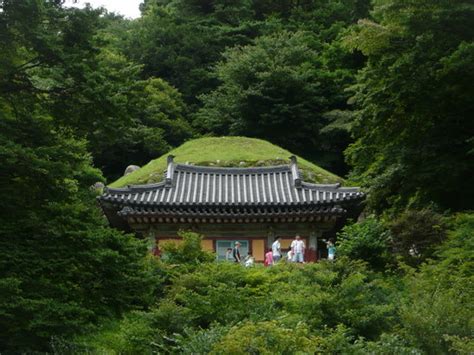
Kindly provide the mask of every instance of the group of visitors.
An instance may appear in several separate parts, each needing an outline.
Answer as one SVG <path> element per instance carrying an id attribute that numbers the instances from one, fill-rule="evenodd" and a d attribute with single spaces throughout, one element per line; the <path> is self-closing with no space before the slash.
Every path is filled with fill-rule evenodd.
<path id="1" fill-rule="evenodd" d="M 291 242 L 290 249 L 287 254 L 287 262 L 304 263 L 304 257 L 306 246 L 304 242 L 299 235 L 296 235 L 295 239 Z M 240 252 L 241 243 L 237 241 L 235 244 L 234 248 L 227 248 L 226 259 L 228 261 L 233 261 L 237 263 L 242 263 L 246 266 L 253 266 L 255 262 L 253 256 L 249 254 L 242 260 Z M 271 249 L 265 254 L 264 265 L 269 266 L 273 265 L 281 260 L 283 256 L 281 246 L 281 238 L 277 237 L 273 243 Z M 325 241 L 328 249 L 328 260 L 334 260 L 335 256 L 335 246 L 333 240 Z"/>
<path id="2" fill-rule="evenodd" d="M 290 262 L 300 263 L 304 263 L 304 255 L 306 247 L 304 242 L 298 234 L 290 245 L 290 249 L 287 254 L 287 261 Z M 278 236 L 272 245 L 272 249 L 268 251 L 265 255 L 265 266 L 270 266 L 276 263 L 281 260 L 282 256 L 281 243 L 281 238 Z"/>
<path id="3" fill-rule="evenodd" d="M 226 261 L 232 261 L 232 260 L 237 263 L 243 263 L 246 267 L 253 266 L 255 262 L 255 260 L 251 254 L 249 254 L 242 260 L 240 252 L 241 243 L 237 241 L 235 244 L 234 248 L 228 248 L 226 254 Z"/>

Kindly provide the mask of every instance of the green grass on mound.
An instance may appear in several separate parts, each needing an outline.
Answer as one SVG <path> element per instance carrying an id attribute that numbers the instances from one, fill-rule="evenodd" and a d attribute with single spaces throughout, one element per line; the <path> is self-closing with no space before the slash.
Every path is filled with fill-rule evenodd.
<path id="1" fill-rule="evenodd" d="M 195 165 L 233 167 L 267 166 L 289 163 L 290 152 L 266 141 L 258 139 L 242 137 L 207 137 L 189 141 L 157 159 L 151 161 L 140 169 L 111 183 L 109 187 L 121 187 L 129 185 L 152 183 L 161 181 L 167 165 L 167 157 L 170 153 L 175 156 L 175 162 L 182 163 L 189 163 Z M 329 183 L 342 182 L 343 179 L 298 156 L 298 166 L 302 171 L 304 180 L 317 183 Z"/>

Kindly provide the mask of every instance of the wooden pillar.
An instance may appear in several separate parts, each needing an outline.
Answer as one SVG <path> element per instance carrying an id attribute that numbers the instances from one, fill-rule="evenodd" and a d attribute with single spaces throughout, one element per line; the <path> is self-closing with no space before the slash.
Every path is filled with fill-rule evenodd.
<path id="1" fill-rule="evenodd" d="M 317 250 L 317 232 L 315 231 L 311 231 L 309 237 L 309 248 L 316 250 Z"/>
<path id="2" fill-rule="evenodd" d="M 322 240 L 323 230 L 318 230 L 316 233 L 316 245 L 318 245 L 318 240 Z M 321 252 L 318 247 L 317 247 L 316 251 L 317 259 L 320 260 L 321 258 Z"/>
<path id="3" fill-rule="evenodd" d="M 275 232 L 273 228 L 273 227 L 270 226 L 268 229 L 267 236 L 267 248 L 270 249 L 272 248 L 272 245 L 275 240 L 276 234 L 275 236 Z"/>
<path id="4" fill-rule="evenodd" d="M 317 243 L 318 245 L 318 237 L 320 238 L 321 234 L 321 230 L 314 230 L 310 232 L 308 246 L 308 250 L 307 257 L 308 261 L 312 261 L 314 262 L 318 260 L 319 258 L 319 253 Z"/>

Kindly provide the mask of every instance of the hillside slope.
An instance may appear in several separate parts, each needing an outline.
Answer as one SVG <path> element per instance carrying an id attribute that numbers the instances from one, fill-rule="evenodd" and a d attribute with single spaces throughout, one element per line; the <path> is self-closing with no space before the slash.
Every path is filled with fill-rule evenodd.
<path id="1" fill-rule="evenodd" d="M 140 169 L 111 183 L 109 187 L 122 187 L 127 185 L 151 183 L 161 181 L 166 167 L 166 159 L 169 154 L 175 155 L 175 162 L 207 166 L 234 166 L 239 167 L 276 165 L 289 163 L 289 158 L 292 153 L 266 141 L 254 138 L 240 137 L 207 137 L 189 141 L 157 159 L 151 161 Z M 318 183 L 327 183 L 342 182 L 343 179 L 302 158 L 298 157 L 298 165 L 301 170 L 306 181 Z"/>

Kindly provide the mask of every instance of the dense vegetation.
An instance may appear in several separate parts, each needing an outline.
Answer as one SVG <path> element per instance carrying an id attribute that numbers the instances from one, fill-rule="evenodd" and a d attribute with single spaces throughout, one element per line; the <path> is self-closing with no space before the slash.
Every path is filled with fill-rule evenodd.
<path id="1" fill-rule="evenodd" d="M 406 266 L 404 270 L 381 273 L 376 271 L 381 263 L 377 260 L 362 261 L 344 256 L 354 247 L 348 246 L 337 261 L 303 265 L 282 263 L 269 268 L 258 265 L 250 269 L 233 263 L 215 263 L 211 255 L 200 250 L 200 236 L 192 233 L 183 233 L 184 243 L 178 246 L 171 244 L 164 248 L 166 257 L 156 265 L 165 289 L 154 305 L 145 311 L 130 312 L 121 320 L 104 324 L 99 332 L 77 338 L 73 341 L 56 340 L 57 351 L 84 351 L 114 353 L 151 353 L 220 354 L 327 353 L 348 353 L 433 354 L 451 352 L 466 353 L 473 345 L 471 335 L 474 311 L 470 302 L 474 294 L 472 286 L 474 266 L 472 234 L 474 230 L 474 219 L 472 215 L 459 215 L 453 220 L 445 244 L 438 248 L 436 261 L 426 263 L 417 271 Z M 351 225 L 344 233 L 358 234 Z M 395 262 L 396 253 L 385 261 Z"/>
<path id="2" fill-rule="evenodd" d="M 0 352 L 52 351 L 57 353 L 88 351 L 184 353 L 292 353 L 296 352 L 371 353 L 472 353 L 474 222 L 472 211 L 474 196 L 473 165 L 474 145 L 474 7 L 469 0 L 323 0 L 299 1 L 235 0 L 144 0 L 140 19 L 128 20 L 102 10 L 65 8 L 62 0 L 0 0 Z M 207 164 L 220 159 L 225 164 L 269 163 L 288 158 L 288 151 L 298 154 L 316 181 L 338 179 L 319 166 L 362 186 L 368 193 L 365 218 L 342 229 L 337 240 L 338 260 L 299 267 L 284 264 L 268 269 L 215 263 L 199 249 L 198 236 L 186 234 L 183 248 L 169 248 L 167 261 L 158 261 L 148 255 L 144 241 L 107 227 L 94 202 L 93 183 L 117 180 L 129 164 L 143 165 L 194 138 L 219 135 L 244 136 L 268 140 L 282 149 L 256 139 L 256 152 L 242 152 L 237 142 L 220 158 L 218 146 L 202 158 L 182 145 L 183 158 Z M 154 174 L 165 168 L 160 158 L 147 166 Z M 146 168 L 136 176 L 138 182 L 150 180 Z M 218 138 L 204 138 L 193 142 L 218 142 Z"/>

